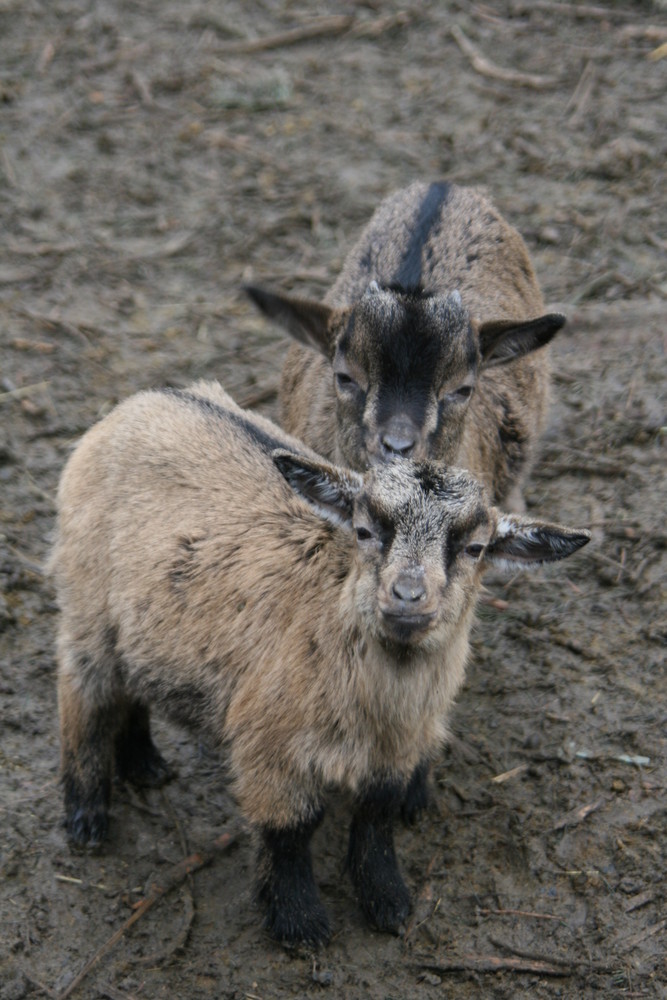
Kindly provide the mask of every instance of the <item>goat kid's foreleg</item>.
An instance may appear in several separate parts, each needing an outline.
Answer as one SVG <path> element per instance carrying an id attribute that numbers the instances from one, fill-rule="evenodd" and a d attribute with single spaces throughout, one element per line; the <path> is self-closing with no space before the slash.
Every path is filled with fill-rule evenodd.
<path id="1" fill-rule="evenodd" d="M 380 780 L 369 785 L 358 799 L 350 830 L 348 857 L 348 867 L 363 910 L 369 922 L 380 930 L 398 934 L 410 911 L 410 896 L 398 867 L 394 846 L 393 828 L 395 819 L 405 800 L 406 790 L 404 784 L 391 780 Z"/>
<path id="2" fill-rule="evenodd" d="M 324 809 L 316 808 L 310 817 L 291 826 L 279 828 L 268 826 L 261 827 L 259 898 L 266 908 L 265 927 L 275 939 L 285 944 L 305 943 L 311 945 L 326 943 L 330 937 L 329 920 L 320 899 L 313 875 L 310 844 L 313 833 L 323 819 Z"/>

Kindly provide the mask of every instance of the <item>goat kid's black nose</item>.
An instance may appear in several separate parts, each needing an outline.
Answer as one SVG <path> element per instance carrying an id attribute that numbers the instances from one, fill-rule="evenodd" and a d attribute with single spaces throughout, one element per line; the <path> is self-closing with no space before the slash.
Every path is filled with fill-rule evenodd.
<path id="1" fill-rule="evenodd" d="M 397 578 L 392 585 L 392 592 L 394 597 L 404 602 L 415 602 L 421 600 L 425 595 L 425 589 L 423 581 L 420 576 L 416 576 L 412 574 L 406 574 Z"/>

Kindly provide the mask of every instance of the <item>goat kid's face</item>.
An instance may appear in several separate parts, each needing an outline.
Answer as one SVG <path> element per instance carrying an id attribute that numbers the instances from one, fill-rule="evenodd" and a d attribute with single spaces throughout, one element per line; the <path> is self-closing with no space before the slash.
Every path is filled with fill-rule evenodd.
<path id="1" fill-rule="evenodd" d="M 408 457 L 420 461 L 434 455 L 448 462 L 455 458 L 461 441 L 465 417 L 476 382 L 479 365 L 479 350 L 475 332 L 457 294 L 445 298 L 416 296 L 381 290 L 374 283 L 353 309 L 333 316 L 333 349 L 332 362 L 340 453 L 348 463 L 362 467 Z"/>
<path id="2" fill-rule="evenodd" d="M 469 473 L 429 462 L 398 461 L 373 468 L 363 476 L 281 450 L 274 452 L 274 461 L 290 485 L 318 515 L 351 533 L 354 548 L 343 597 L 350 618 L 358 621 L 364 633 L 395 649 L 436 649 L 453 637 L 474 602 L 484 570 L 492 564 L 507 565 L 514 571 L 518 564 L 539 563 L 564 558 L 589 541 L 588 533 L 499 513 L 489 503 L 485 490 Z"/>
<path id="3" fill-rule="evenodd" d="M 525 322 L 501 321 L 476 325 L 456 291 L 446 296 L 381 287 L 373 280 L 364 295 L 350 308 L 336 310 L 318 303 L 296 299 L 251 286 L 246 291 L 264 313 L 282 324 L 296 339 L 326 355 L 332 366 L 337 409 L 338 450 L 344 462 L 358 469 L 404 457 L 419 461 L 433 457 L 446 462 L 455 461 L 462 439 L 466 415 L 481 370 L 489 366 L 508 363 L 546 344 L 563 324 L 565 318 L 555 313 Z"/>
<path id="4" fill-rule="evenodd" d="M 494 518 L 480 486 L 465 473 L 445 472 L 430 464 L 398 461 L 377 467 L 364 477 L 363 486 L 355 500 L 352 525 L 356 538 L 356 559 L 352 602 L 369 633 L 383 644 L 392 647 L 433 648 L 442 644 L 454 631 L 475 598 L 481 569 L 480 555 L 490 540 Z"/>

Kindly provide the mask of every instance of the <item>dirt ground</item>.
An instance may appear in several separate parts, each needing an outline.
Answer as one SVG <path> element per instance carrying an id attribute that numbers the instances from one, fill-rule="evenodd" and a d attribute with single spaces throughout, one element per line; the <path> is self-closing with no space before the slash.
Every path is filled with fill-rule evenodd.
<path id="1" fill-rule="evenodd" d="M 667 112 L 665 3 L 582 4 L 539 2 L 322 3 L 240 0 L 0 0 L 0 837 L 0 1000 L 63 995 L 90 958 L 100 958 L 70 995 L 79 998 L 423 998 L 666 997 L 667 983 L 665 496 L 664 438 Z M 236 822 L 238 814 L 221 781 L 221 760 L 189 735 L 160 723 L 156 739 L 179 774 L 163 793 L 115 789 L 111 841 L 99 855 L 70 853 L 61 827 L 54 661 L 55 599 L 40 570 L 52 532 L 56 483 L 73 442 L 117 401 L 140 388 L 219 377 L 239 401 L 275 416 L 277 381 L 287 342 L 252 311 L 239 286 L 252 279 L 320 296 L 335 277 L 347 248 L 382 196 L 416 178 L 484 184 L 530 245 L 547 301 L 570 317 L 555 346 L 553 418 L 526 494 L 532 513 L 593 529 L 593 543 L 569 562 L 534 576 L 491 582 L 478 617 L 467 683 L 454 716 L 454 739 L 434 770 L 434 805 L 414 829 L 398 831 L 397 851 L 417 903 L 404 938 L 385 937 L 366 928 L 344 871 L 346 808 L 337 802 L 315 840 L 315 869 L 335 932 L 328 949 L 287 953 L 262 932 L 252 893 L 253 853 L 249 837 L 175 888 L 102 954 L 153 881 Z M 295 39 L 285 33 L 312 25 L 318 34 Z"/>

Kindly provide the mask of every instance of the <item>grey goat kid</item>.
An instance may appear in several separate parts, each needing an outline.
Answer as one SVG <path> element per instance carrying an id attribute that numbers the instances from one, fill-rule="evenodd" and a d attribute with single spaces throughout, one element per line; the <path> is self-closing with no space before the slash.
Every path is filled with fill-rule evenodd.
<path id="1" fill-rule="evenodd" d="M 58 690 L 66 829 L 75 844 L 96 844 L 107 835 L 113 771 L 138 784 L 159 785 L 170 773 L 151 738 L 148 715 L 153 706 L 200 731 L 227 753 L 229 775 L 242 812 L 258 833 L 259 889 L 269 931 L 280 941 L 317 943 L 328 939 L 329 923 L 313 878 L 309 843 L 323 815 L 325 790 L 338 786 L 353 797 L 348 864 L 364 912 L 375 927 L 396 933 L 409 912 L 409 895 L 398 868 L 393 843 L 393 821 L 418 762 L 434 757 L 446 737 L 449 711 L 463 679 L 473 608 L 487 566 L 534 564 L 564 558 L 587 542 L 589 533 L 497 512 L 470 473 L 427 462 L 396 461 L 360 474 L 330 465 L 269 421 L 239 409 L 217 383 L 198 383 L 186 391 L 148 391 L 128 399 L 86 434 L 67 463 L 59 486 L 57 536 L 50 563 L 60 606 Z"/>
<path id="2" fill-rule="evenodd" d="M 246 291 L 263 312 L 284 326 L 300 344 L 291 347 L 283 371 L 281 395 L 282 425 L 328 459 L 359 469 L 400 456 L 420 460 L 434 458 L 469 469 L 487 486 L 495 502 L 522 509 L 521 487 L 545 421 L 549 392 L 549 357 L 545 347 L 565 321 L 560 314 L 544 314 L 544 303 L 525 244 L 480 190 L 444 183 L 415 183 L 382 202 L 345 260 L 342 272 L 321 304 L 248 285 Z"/>

